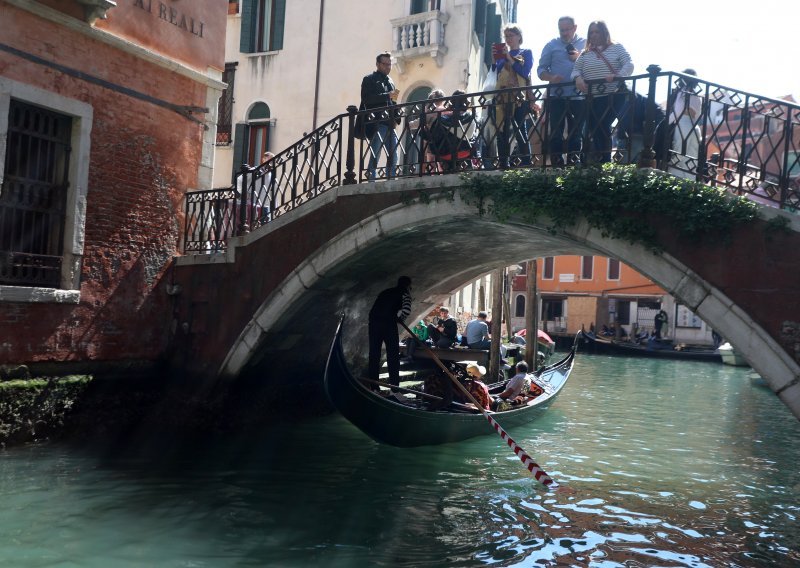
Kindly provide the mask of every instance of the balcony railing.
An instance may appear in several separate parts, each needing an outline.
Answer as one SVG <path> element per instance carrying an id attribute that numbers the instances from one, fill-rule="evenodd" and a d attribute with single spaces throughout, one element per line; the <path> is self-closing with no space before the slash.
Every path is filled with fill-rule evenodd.
<path id="1" fill-rule="evenodd" d="M 406 60 L 422 56 L 429 56 L 434 58 L 440 67 L 443 62 L 443 56 L 448 52 L 445 43 L 445 30 L 449 15 L 438 10 L 426 12 L 391 20 L 393 31 L 393 42 L 392 55 L 402 72 L 402 67 Z"/>
<path id="2" fill-rule="evenodd" d="M 225 250 L 229 237 L 242 235 L 298 207 L 333 187 L 363 182 L 460 172 L 518 168 L 548 169 L 609 162 L 656 167 L 677 176 L 704 182 L 785 210 L 800 211 L 800 105 L 745 93 L 676 73 L 663 73 L 653 65 L 648 74 L 625 78 L 625 92 L 608 90 L 610 83 L 598 85 L 598 92 L 579 99 L 584 113 L 557 129 L 547 115 L 551 108 L 547 96 L 560 96 L 560 85 L 543 85 L 466 95 L 360 112 L 353 106 L 259 167 L 244 165 L 232 187 L 187 194 L 184 251 L 190 254 Z M 679 97 L 697 97 L 699 104 L 675 104 Z M 689 106 L 699 109 L 686 127 L 686 120 Z"/>

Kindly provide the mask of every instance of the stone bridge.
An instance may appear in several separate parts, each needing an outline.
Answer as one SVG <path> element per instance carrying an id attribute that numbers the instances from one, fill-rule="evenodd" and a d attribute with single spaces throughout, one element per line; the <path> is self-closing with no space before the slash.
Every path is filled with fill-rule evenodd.
<path id="1" fill-rule="evenodd" d="M 330 344 L 340 314 L 346 314 L 345 347 L 355 367 L 365 362 L 367 313 L 377 293 L 405 273 L 413 278 L 414 314 L 425 314 L 455 289 L 489 271 L 532 258 L 568 254 L 616 257 L 663 287 L 733 343 L 796 416 L 800 417 L 800 346 L 785 336 L 785 321 L 800 321 L 800 218 L 771 207 L 762 207 L 761 218 L 734 233 L 729 244 L 708 241 L 688 243 L 662 229 L 659 236 L 665 252 L 656 255 L 642 246 L 606 237 L 583 221 L 553 235 L 546 220 L 532 224 L 499 221 L 488 215 L 480 215 L 476 206 L 465 201 L 464 181 L 457 175 L 440 175 L 333 187 L 308 202 L 241 236 L 231 237 L 224 252 L 181 257 L 175 265 L 174 282 L 177 295 L 174 366 L 208 377 L 259 376 L 264 380 L 320 383 Z M 769 220 L 778 217 L 786 218 L 789 230 L 768 231 Z"/>

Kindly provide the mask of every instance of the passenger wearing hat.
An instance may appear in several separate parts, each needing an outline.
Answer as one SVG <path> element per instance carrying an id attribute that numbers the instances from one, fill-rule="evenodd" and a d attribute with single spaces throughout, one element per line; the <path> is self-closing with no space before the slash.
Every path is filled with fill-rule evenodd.
<path id="1" fill-rule="evenodd" d="M 398 387 L 400 382 L 399 370 L 400 366 L 399 357 L 399 335 L 397 323 L 405 320 L 410 313 L 412 299 L 410 291 L 411 287 L 411 279 L 406 276 L 402 276 L 398 279 L 397 286 L 382 291 L 376 299 L 369 313 L 369 326 L 368 330 L 369 348 L 368 377 L 373 381 L 378 381 L 379 375 L 381 349 L 384 344 L 390 384 Z M 378 386 L 372 386 L 373 390 L 378 390 Z"/>
<path id="2" fill-rule="evenodd" d="M 482 405 L 484 409 L 489 410 L 491 401 L 487 385 L 481 381 L 486 372 L 486 368 L 471 361 L 466 367 L 466 371 L 471 380 L 467 382 L 466 388 L 475 399 Z"/>

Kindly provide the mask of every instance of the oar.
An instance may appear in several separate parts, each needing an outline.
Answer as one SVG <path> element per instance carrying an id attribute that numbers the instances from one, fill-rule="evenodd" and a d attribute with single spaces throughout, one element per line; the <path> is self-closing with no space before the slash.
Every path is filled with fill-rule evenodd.
<path id="1" fill-rule="evenodd" d="M 404 322 L 399 321 L 400 325 L 410 334 L 413 340 L 423 345 L 437 365 L 442 369 L 455 385 L 482 413 L 492 427 L 508 445 L 534 477 L 538 481 L 548 489 L 554 489 L 559 485 L 536 463 L 532 459 L 507 433 L 501 426 L 446 367 L 432 349 L 428 346 L 426 342 L 420 341 L 414 333 L 408 328 Z"/>

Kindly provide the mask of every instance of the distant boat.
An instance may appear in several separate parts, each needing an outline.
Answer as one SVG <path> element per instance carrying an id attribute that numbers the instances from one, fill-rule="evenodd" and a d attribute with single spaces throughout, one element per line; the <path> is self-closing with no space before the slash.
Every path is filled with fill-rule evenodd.
<path id="1" fill-rule="evenodd" d="M 719 346 L 718 349 L 720 355 L 723 363 L 728 365 L 745 367 L 750 366 L 746 359 L 737 353 L 732 345 L 728 341 Z"/>
<path id="2" fill-rule="evenodd" d="M 670 340 L 651 338 L 640 344 L 597 336 L 593 333 L 589 332 L 583 335 L 587 353 L 591 353 L 680 360 L 703 361 L 719 363 L 722 359 L 720 354 L 714 348 L 680 344 L 676 345 Z"/>
<path id="3" fill-rule="evenodd" d="M 402 387 L 397 394 L 387 397 L 371 389 L 352 375 L 345 360 L 342 344 L 342 324 L 340 323 L 333 341 L 325 371 L 324 388 L 331 403 L 344 417 L 370 437 L 381 443 L 402 447 L 412 447 L 455 442 L 495 432 L 481 412 L 464 404 L 454 403 L 444 408 L 439 408 L 435 396 Z M 578 342 L 577 340 L 568 355 L 557 363 L 543 368 L 531 375 L 532 381 L 542 389 L 542 394 L 508 410 L 490 413 L 505 429 L 530 422 L 542 414 L 562 390 L 572 370 Z M 499 394 L 504 388 L 504 382 L 489 386 L 491 394 Z"/>

